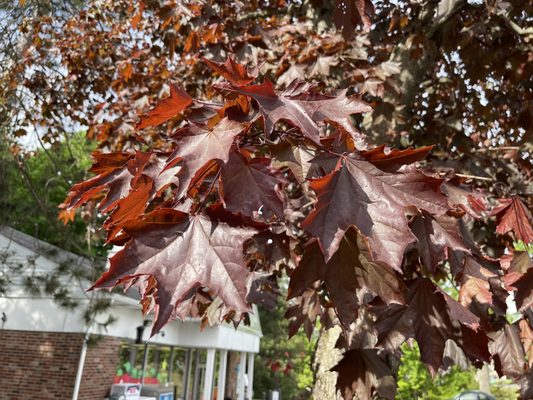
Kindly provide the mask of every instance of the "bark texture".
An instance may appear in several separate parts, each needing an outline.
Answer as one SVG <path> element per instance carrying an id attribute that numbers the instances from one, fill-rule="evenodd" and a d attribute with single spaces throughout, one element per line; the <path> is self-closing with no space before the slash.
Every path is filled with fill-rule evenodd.
<path id="1" fill-rule="evenodd" d="M 314 367 L 316 372 L 316 379 L 313 391 L 313 400 L 331 400 L 342 399 L 335 387 L 338 373 L 330 371 L 342 358 L 342 351 L 334 346 L 335 345 L 341 333 L 341 329 L 338 325 L 330 329 L 322 331 L 317 346 L 315 357 Z"/>

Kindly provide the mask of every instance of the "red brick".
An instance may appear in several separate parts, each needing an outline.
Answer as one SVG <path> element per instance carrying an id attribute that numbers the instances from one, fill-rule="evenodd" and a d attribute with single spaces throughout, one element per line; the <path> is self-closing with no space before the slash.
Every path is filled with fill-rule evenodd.
<path id="1" fill-rule="evenodd" d="M 11 400 L 16 398 L 38 400 L 49 400 L 63 398 L 70 398 L 72 395 L 84 334 L 70 333 L 38 332 L 7 330 L 0 330 L 0 400 Z M 115 371 L 119 356 L 120 339 L 111 337 L 103 337 L 96 345 L 88 346 L 79 396 L 79 400 L 101 400 L 107 396 Z"/>

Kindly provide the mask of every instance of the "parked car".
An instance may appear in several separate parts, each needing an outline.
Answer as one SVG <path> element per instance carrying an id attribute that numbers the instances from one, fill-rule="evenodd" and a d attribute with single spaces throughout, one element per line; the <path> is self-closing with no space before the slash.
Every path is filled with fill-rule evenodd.
<path id="1" fill-rule="evenodd" d="M 452 400 L 495 400 L 497 399 L 493 396 L 489 394 L 479 391 L 464 391 L 453 398 Z"/>

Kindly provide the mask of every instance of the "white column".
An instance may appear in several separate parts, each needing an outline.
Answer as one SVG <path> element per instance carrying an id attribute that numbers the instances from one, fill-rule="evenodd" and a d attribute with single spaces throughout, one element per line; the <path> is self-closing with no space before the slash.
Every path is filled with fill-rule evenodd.
<path id="1" fill-rule="evenodd" d="M 245 383 L 246 361 L 246 354 L 245 352 L 241 352 L 240 357 L 238 381 L 238 400 L 244 400 L 245 398 Z"/>
<path id="2" fill-rule="evenodd" d="M 224 400 L 225 396 L 225 387 L 226 373 L 228 350 L 221 350 L 220 355 L 220 360 L 218 374 L 218 391 L 217 400 Z"/>
<path id="3" fill-rule="evenodd" d="M 215 349 L 207 349 L 207 355 L 205 369 L 205 378 L 203 392 L 203 398 L 207 400 L 211 400 L 212 398 L 213 380 L 214 376 L 215 362 Z"/>
<path id="4" fill-rule="evenodd" d="M 246 399 L 248 400 L 252 400 L 253 398 L 253 390 L 254 368 L 254 353 L 248 353 L 248 371 L 247 376 L 248 380 L 248 384 L 246 392 Z"/>
<path id="5" fill-rule="evenodd" d="M 74 389 L 72 397 L 72 400 L 76 400 L 78 399 L 80 387 L 82 379 L 84 366 L 86 357 L 87 348 L 87 344 L 90 334 L 86 333 L 83 340 L 79 361 L 78 366 Z"/>

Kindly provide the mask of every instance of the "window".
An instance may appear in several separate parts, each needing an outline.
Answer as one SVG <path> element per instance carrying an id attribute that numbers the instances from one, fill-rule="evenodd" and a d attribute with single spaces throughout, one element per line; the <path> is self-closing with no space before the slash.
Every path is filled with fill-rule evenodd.
<path id="1" fill-rule="evenodd" d="M 120 346 L 120 355 L 114 379 L 114 383 L 140 383 L 143 376 L 143 364 L 146 348 L 148 352 L 144 372 L 144 383 L 149 384 L 160 384 L 173 383 L 179 388 L 177 393 L 181 393 L 183 386 L 186 350 L 169 346 L 149 345 L 148 346 L 125 343 Z"/>

